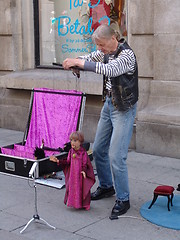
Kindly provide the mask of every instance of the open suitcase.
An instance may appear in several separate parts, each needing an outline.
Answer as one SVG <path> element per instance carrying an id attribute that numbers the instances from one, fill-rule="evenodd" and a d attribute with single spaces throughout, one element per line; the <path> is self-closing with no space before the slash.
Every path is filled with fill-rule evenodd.
<path id="1" fill-rule="evenodd" d="M 32 165 L 37 161 L 38 163 L 36 174 L 36 178 L 45 174 L 55 172 L 60 170 L 56 163 L 49 161 L 49 156 L 55 154 L 60 159 L 66 158 L 68 153 L 69 152 L 60 151 L 69 140 L 70 133 L 77 130 L 81 130 L 83 120 L 86 97 L 84 93 L 73 90 L 56 90 L 43 88 L 41 89 L 33 89 L 31 95 L 28 121 L 22 142 L 6 146 L 1 147 L 0 152 L 0 172 L 7 174 L 12 174 L 21 177 L 28 178 Z M 42 143 L 42 139 L 44 139 L 44 145 L 47 147 L 45 151 L 46 158 L 35 160 L 33 154 L 36 147 L 40 147 Z M 89 150 L 87 146 L 85 150 Z"/>

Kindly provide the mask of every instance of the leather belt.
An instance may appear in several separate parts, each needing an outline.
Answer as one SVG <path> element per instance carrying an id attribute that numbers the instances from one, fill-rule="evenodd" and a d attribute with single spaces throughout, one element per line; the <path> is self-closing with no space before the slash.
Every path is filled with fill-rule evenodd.
<path id="1" fill-rule="evenodd" d="M 106 96 L 110 97 L 108 98 L 112 97 L 112 91 L 110 90 L 106 90 Z"/>

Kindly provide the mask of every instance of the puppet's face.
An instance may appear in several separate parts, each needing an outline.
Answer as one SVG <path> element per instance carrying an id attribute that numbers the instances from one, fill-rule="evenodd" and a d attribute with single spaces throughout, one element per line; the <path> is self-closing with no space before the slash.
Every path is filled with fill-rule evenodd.
<path id="1" fill-rule="evenodd" d="M 81 142 L 80 141 L 75 139 L 71 139 L 71 147 L 76 150 L 78 150 L 80 148 Z"/>

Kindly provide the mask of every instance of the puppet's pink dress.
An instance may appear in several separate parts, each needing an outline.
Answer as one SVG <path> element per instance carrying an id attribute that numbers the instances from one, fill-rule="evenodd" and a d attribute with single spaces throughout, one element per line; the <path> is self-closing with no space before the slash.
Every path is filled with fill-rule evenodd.
<path id="1" fill-rule="evenodd" d="M 95 178 L 92 166 L 90 160 L 86 151 L 83 147 L 79 147 L 81 148 L 77 151 L 72 148 L 70 150 L 68 154 L 67 161 L 67 166 L 64 170 L 65 176 L 66 191 L 65 195 L 64 202 L 69 207 L 77 208 L 77 209 L 81 208 L 85 208 L 87 210 L 91 209 L 90 208 L 90 200 L 91 202 L 90 190 L 93 185 L 95 181 Z M 81 171 L 84 171 L 86 174 L 86 178 L 84 179 L 82 174 Z"/>

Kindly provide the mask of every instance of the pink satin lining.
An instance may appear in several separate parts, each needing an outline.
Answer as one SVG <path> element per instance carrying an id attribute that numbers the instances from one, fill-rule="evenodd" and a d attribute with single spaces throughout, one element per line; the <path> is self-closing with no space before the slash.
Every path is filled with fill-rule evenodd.
<path id="1" fill-rule="evenodd" d="M 56 90 L 50 89 L 43 88 L 39 89 L 34 89 L 41 92 L 34 92 L 32 112 L 28 134 L 25 146 L 15 144 L 14 149 L 10 149 L 3 147 L 1 148 L 1 152 L 8 155 L 24 157 L 34 159 L 33 153 L 36 146 L 40 147 L 42 143 L 42 139 L 44 139 L 44 143 L 46 147 L 54 148 L 63 147 L 65 143 L 69 141 L 69 137 L 72 132 L 77 130 L 78 119 L 81 105 L 82 96 L 78 95 L 83 93 L 73 90 Z M 46 151 L 46 156 L 52 155 L 52 152 Z M 66 95 L 69 93 L 75 95 Z M 56 94 L 58 93 L 65 93 L 63 94 Z"/>

